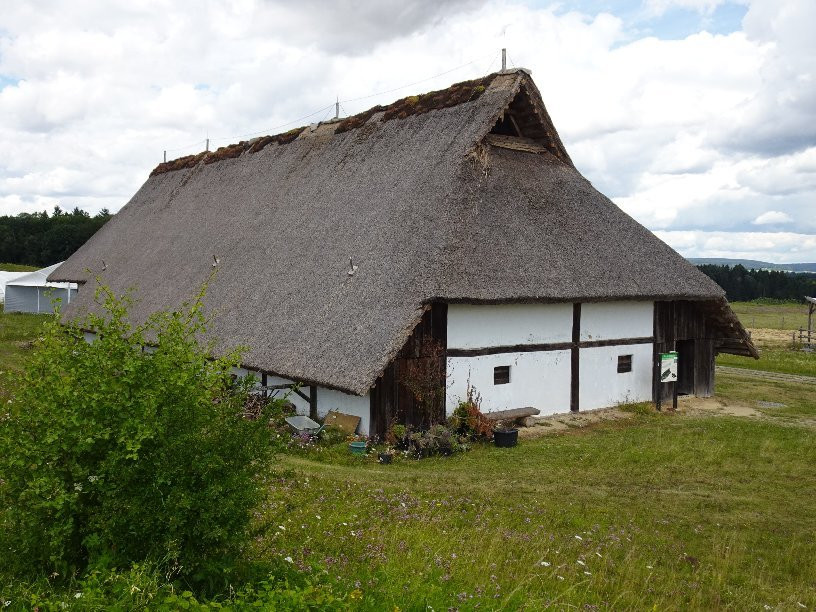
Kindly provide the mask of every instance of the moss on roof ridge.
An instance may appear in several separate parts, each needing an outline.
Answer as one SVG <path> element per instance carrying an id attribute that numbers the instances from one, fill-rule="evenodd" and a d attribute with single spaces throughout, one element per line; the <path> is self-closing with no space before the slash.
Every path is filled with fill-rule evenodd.
<path id="1" fill-rule="evenodd" d="M 388 121 L 394 119 L 403 119 L 408 117 L 455 106 L 478 99 L 499 73 L 492 73 L 483 77 L 456 83 L 447 88 L 402 98 L 388 105 L 377 105 L 340 121 L 335 129 L 333 134 L 340 134 L 361 127 L 375 114 L 382 113 L 381 121 Z M 294 141 L 308 126 L 302 126 L 279 134 L 265 136 L 224 146 L 212 152 L 206 151 L 161 163 L 152 170 L 150 176 L 196 167 L 199 163 L 210 164 L 223 160 L 238 157 L 246 152 L 255 153 L 273 143 L 284 145 Z"/>

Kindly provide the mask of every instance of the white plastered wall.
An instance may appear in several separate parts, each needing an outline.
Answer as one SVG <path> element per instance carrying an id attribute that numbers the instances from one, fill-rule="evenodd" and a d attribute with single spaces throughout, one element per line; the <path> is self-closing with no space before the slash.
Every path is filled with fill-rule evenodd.
<path id="1" fill-rule="evenodd" d="M 614 406 L 620 404 L 647 401 L 652 400 L 653 344 L 644 344 L 587 348 L 581 349 L 579 355 L 579 405 L 581 411 Z M 632 371 L 623 373 L 617 373 L 618 357 L 623 355 L 632 355 Z"/>
<path id="2" fill-rule="evenodd" d="M 317 408 L 318 416 L 323 417 L 332 410 L 355 416 L 362 417 L 357 432 L 363 435 L 368 435 L 370 424 L 370 395 L 356 396 L 323 387 L 317 387 Z M 298 414 L 309 415 L 310 410 L 309 403 L 294 392 L 289 392 L 287 398 L 296 408 Z M 291 380 L 275 376 L 267 375 L 267 386 L 282 385 L 290 385 L 295 384 Z M 260 383 L 261 375 L 243 368 L 234 368 L 233 372 L 238 376 L 245 376 L 252 373 Z M 281 397 L 289 391 L 284 389 L 278 391 L 276 397 Z M 308 385 L 301 388 L 301 391 L 308 395 L 309 391 Z"/>
<path id="3" fill-rule="evenodd" d="M 651 337 L 653 333 L 653 302 L 627 301 L 614 302 L 584 303 L 581 307 L 581 328 L 580 341 L 610 340 L 614 339 Z"/>
<path id="4" fill-rule="evenodd" d="M 482 397 L 481 410 L 487 412 L 524 407 L 534 407 L 539 409 L 542 415 L 559 413 L 569 411 L 570 397 L 570 350 L 506 353 L 473 357 L 449 357 L 447 361 L 448 385 L 446 391 L 446 407 L 449 415 L 461 400 L 466 398 L 468 381 Z M 494 367 L 510 365 L 510 383 L 494 386 Z"/>
<path id="5" fill-rule="evenodd" d="M 447 339 L 448 349 L 469 349 L 502 346 L 567 342 L 571 341 L 572 313 L 572 304 L 516 304 L 492 305 L 450 304 L 448 308 Z"/>
<path id="6" fill-rule="evenodd" d="M 484 412 L 531 406 L 539 409 L 542 415 L 568 412 L 570 407 L 571 362 L 569 349 L 552 351 L 510 352 L 480 356 L 448 358 L 446 405 L 449 414 L 466 394 L 468 379 L 480 394 Z M 573 304 L 473 305 L 454 304 L 448 307 L 448 349 L 476 349 L 570 342 L 572 338 Z M 651 400 L 652 370 L 652 343 L 583 348 L 579 349 L 579 408 L 584 411 L 624 403 Z M 617 339 L 648 338 L 653 334 L 653 302 L 620 301 L 599 303 L 583 303 L 581 309 L 581 341 L 613 341 Z M 510 384 L 493 385 L 494 367 L 510 365 Z M 632 355 L 632 373 L 617 373 L 618 355 Z"/>

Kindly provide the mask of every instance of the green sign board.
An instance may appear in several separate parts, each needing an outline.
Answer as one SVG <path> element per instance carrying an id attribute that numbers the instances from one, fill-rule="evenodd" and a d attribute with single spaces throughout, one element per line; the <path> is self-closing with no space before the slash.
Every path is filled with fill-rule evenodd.
<path id="1" fill-rule="evenodd" d="M 660 354 L 660 382 L 676 382 L 677 380 L 678 366 L 678 352 L 669 352 Z"/>

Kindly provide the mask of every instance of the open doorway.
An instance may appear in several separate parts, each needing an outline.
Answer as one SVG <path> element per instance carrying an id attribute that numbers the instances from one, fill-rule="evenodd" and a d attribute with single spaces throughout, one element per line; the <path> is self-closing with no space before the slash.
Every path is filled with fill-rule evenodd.
<path id="1" fill-rule="evenodd" d="M 694 395 L 694 378 L 695 366 L 694 362 L 695 352 L 695 340 L 678 340 L 676 344 L 678 355 L 678 369 L 677 390 L 678 395 Z"/>

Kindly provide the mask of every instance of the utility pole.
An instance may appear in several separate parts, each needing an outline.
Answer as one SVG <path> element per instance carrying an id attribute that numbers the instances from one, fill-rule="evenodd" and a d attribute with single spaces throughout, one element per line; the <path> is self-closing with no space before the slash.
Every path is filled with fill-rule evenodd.
<path id="1" fill-rule="evenodd" d="M 502 48 L 502 71 L 506 71 L 506 48 Z"/>
<path id="2" fill-rule="evenodd" d="M 335 110 L 335 119 L 339 119 L 339 111 L 340 113 L 339 106 L 339 94 L 336 99 Z"/>

